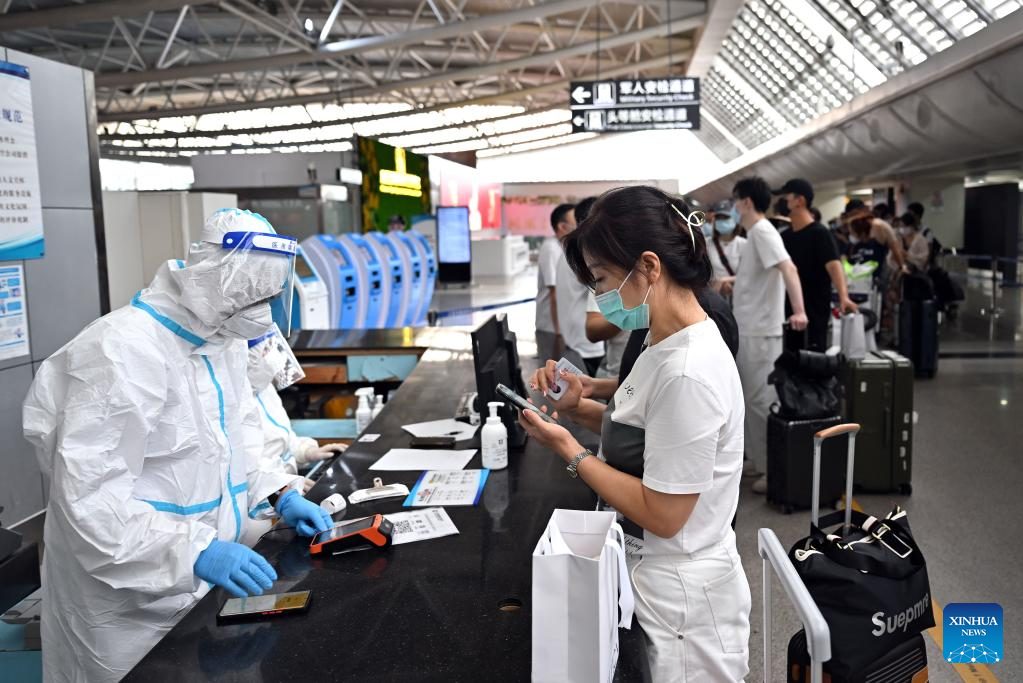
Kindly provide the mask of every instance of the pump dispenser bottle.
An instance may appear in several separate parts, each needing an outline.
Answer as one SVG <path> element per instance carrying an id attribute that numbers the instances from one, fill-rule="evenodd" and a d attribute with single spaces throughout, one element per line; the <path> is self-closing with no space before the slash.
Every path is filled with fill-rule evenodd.
<path id="1" fill-rule="evenodd" d="M 490 414 L 481 432 L 482 455 L 482 464 L 485 469 L 500 470 L 506 468 L 508 463 L 508 445 L 507 430 L 497 413 L 497 409 L 505 405 L 500 402 L 488 402 Z"/>
<path id="2" fill-rule="evenodd" d="M 375 402 L 372 408 L 372 417 L 374 420 L 382 410 L 384 406 L 384 395 L 377 395 L 375 398 Z"/>
<path id="3" fill-rule="evenodd" d="M 374 389 L 369 387 L 359 389 L 355 392 L 358 397 L 358 406 L 355 414 L 357 433 L 361 435 L 371 422 L 373 415 L 373 409 L 371 403 L 371 398 L 374 393 Z"/>

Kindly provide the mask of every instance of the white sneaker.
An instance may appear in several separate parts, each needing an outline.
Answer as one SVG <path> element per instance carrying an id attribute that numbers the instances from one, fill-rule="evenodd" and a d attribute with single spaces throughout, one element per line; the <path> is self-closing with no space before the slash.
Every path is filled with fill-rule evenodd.
<path id="1" fill-rule="evenodd" d="M 767 490 L 767 476 L 763 475 L 756 481 L 752 485 L 752 492 L 759 494 L 766 494 Z"/>

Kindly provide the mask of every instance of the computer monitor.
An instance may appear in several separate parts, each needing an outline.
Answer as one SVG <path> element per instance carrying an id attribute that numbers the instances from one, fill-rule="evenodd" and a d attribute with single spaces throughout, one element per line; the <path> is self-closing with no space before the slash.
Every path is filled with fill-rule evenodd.
<path id="1" fill-rule="evenodd" d="M 524 397 L 528 396 L 525 389 L 516 344 L 516 335 L 509 329 L 506 316 L 499 314 L 491 317 L 471 334 L 477 389 L 477 400 L 476 407 L 484 421 L 489 414 L 487 402 L 500 401 L 506 405 L 498 411 L 507 430 L 510 448 L 519 449 L 525 446 L 527 435 L 518 422 L 517 409 L 496 393 L 498 383 L 505 385 Z"/>

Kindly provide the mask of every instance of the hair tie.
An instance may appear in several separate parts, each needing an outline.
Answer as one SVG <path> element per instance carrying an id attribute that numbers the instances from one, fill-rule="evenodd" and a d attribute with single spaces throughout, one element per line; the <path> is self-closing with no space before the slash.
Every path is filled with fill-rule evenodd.
<path id="1" fill-rule="evenodd" d="M 694 251 L 696 250 L 695 237 L 693 231 L 693 227 L 700 227 L 704 224 L 705 218 L 705 214 L 701 211 L 693 211 L 687 218 L 671 201 L 666 203 L 672 208 L 686 224 L 688 228 Z"/>

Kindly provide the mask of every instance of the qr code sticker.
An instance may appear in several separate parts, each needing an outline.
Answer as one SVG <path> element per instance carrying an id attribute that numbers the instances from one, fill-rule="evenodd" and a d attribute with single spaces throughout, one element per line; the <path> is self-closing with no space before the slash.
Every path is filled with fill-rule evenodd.
<path id="1" fill-rule="evenodd" d="M 392 534 L 395 535 L 407 534 L 412 532 L 412 526 L 408 520 L 401 520 L 394 523 L 394 528 Z"/>

